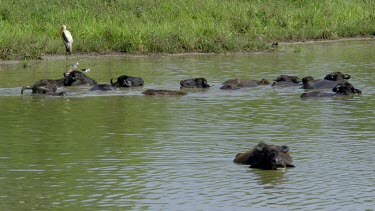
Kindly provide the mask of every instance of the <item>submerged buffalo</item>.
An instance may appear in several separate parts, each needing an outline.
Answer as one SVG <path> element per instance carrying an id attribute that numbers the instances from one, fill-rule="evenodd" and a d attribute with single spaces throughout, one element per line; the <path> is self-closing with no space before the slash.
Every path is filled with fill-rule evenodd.
<path id="1" fill-rule="evenodd" d="M 287 81 L 291 82 L 298 83 L 301 81 L 299 77 L 295 76 L 285 75 L 282 75 L 278 76 L 275 80 L 276 82 Z"/>
<path id="2" fill-rule="evenodd" d="M 166 90 L 159 90 L 153 89 L 149 89 L 147 90 L 143 92 L 141 92 L 145 95 L 171 95 L 180 96 L 185 95 L 188 93 L 180 91 Z"/>
<path id="3" fill-rule="evenodd" d="M 327 89 L 335 87 L 336 85 L 341 83 L 341 81 L 324 80 L 320 79 L 316 80 L 311 76 L 307 76 L 302 79 L 303 84 L 302 88 L 305 89 Z"/>
<path id="4" fill-rule="evenodd" d="M 270 86 L 275 87 L 285 87 L 296 86 L 300 85 L 301 80 L 296 76 L 284 75 L 280 75 L 274 80 L 275 82 Z"/>
<path id="5" fill-rule="evenodd" d="M 323 97 L 338 96 L 342 96 L 356 94 L 360 94 L 362 93 L 361 90 L 357 89 L 350 83 L 346 81 L 345 81 L 336 85 L 332 90 L 333 92 L 331 93 L 319 91 L 315 91 L 304 93 L 300 96 L 301 98 L 316 97 Z"/>
<path id="6" fill-rule="evenodd" d="M 223 83 L 223 86 L 219 88 L 222 89 L 236 89 L 244 87 L 255 87 L 261 85 L 269 85 L 269 81 L 266 79 L 261 79 L 260 81 L 254 80 L 235 79 L 230 79 Z"/>
<path id="7" fill-rule="evenodd" d="M 106 84 L 97 84 L 93 86 L 90 90 L 91 91 L 113 91 L 117 89 L 114 86 Z"/>
<path id="8" fill-rule="evenodd" d="M 289 146 L 284 146 L 270 145 L 263 143 L 259 143 L 256 147 L 246 152 L 237 154 L 234 160 L 235 163 L 245 164 L 250 165 L 250 168 L 254 168 L 267 169 L 271 170 L 289 167 L 295 167 L 292 163 L 292 159 L 288 153 L 289 151 Z"/>
<path id="9" fill-rule="evenodd" d="M 75 70 L 64 74 L 65 78 L 64 82 L 64 86 L 73 86 L 90 85 L 96 85 L 97 83 L 97 82 L 86 75 L 82 72 L 77 70 Z"/>
<path id="10" fill-rule="evenodd" d="M 334 73 L 327 74 L 324 78 L 324 80 L 339 81 L 347 80 L 351 78 L 351 76 L 347 74 L 345 74 L 341 72 L 332 72 Z"/>
<path id="11" fill-rule="evenodd" d="M 56 93 L 59 87 L 68 86 L 91 85 L 95 85 L 97 82 L 90 78 L 80 71 L 75 70 L 67 73 L 63 73 L 64 77 L 60 79 L 43 79 L 38 81 L 34 84 L 35 85 L 22 87 L 21 92 L 22 95 L 25 89 L 31 89 L 33 93 L 46 94 L 61 95 L 65 95 L 65 92 Z"/>
<path id="12" fill-rule="evenodd" d="M 181 80 L 180 83 L 181 88 L 207 88 L 212 86 L 211 84 L 210 86 L 205 78 L 193 78 L 191 79 Z"/>
<path id="13" fill-rule="evenodd" d="M 112 86 L 117 87 L 134 87 L 143 86 L 144 84 L 144 80 L 142 78 L 129 76 L 125 75 L 122 76 L 118 77 L 116 83 L 115 81 L 114 83 L 112 78 L 111 81 L 110 80 Z"/>
<path id="14" fill-rule="evenodd" d="M 325 79 L 315 79 L 311 76 L 304 77 L 302 80 L 303 84 L 302 88 L 307 89 L 322 89 L 333 88 L 337 85 L 350 79 L 350 75 L 342 73 L 343 72 L 335 72 L 328 74 L 323 78 Z"/>
<path id="15" fill-rule="evenodd" d="M 36 82 L 34 85 L 30 86 L 26 86 L 22 87 L 21 92 L 22 95 L 26 89 L 31 89 L 33 94 L 42 94 L 59 95 L 63 95 L 67 94 L 63 91 L 64 92 L 55 92 L 57 91 L 59 87 L 63 85 L 63 80 L 55 80 L 46 79 Z"/>

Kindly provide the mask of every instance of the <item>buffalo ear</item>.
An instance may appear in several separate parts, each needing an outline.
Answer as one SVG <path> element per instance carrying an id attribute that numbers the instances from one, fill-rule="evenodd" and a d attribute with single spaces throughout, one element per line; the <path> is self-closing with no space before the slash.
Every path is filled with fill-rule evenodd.
<path id="1" fill-rule="evenodd" d="M 257 151 L 262 152 L 266 145 L 265 143 L 261 143 L 257 145 L 256 148 Z"/>
<path id="2" fill-rule="evenodd" d="M 350 79 L 352 77 L 348 74 L 344 74 L 344 79 Z"/>
<path id="3" fill-rule="evenodd" d="M 289 147 L 287 146 L 281 146 L 282 148 L 282 152 L 287 153 L 289 151 Z"/>

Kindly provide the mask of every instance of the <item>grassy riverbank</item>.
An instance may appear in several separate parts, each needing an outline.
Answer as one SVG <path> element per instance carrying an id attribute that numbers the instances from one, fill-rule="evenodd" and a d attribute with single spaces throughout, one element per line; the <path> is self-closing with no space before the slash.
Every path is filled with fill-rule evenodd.
<path id="1" fill-rule="evenodd" d="M 60 33 L 60 26 L 65 23 L 74 37 L 73 54 L 94 52 L 101 53 L 123 52 L 132 54 L 163 53 L 250 51 L 263 50 L 270 47 L 270 42 L 277 41 L 288 41 L 318 39 L 334 39 L 346 37 L 375 35 L 375 2 L 371 0 L 332 0 L 328 1 L 284 0 L 277 1 L 269 0 L 258 1 L 228 0 L 111 0 L 35 0 L 25 1 L 3 0 L 0 6 L 0 59 L 6 60 L 15 59 L 35 59 L 47 54 L 64 54 L 65 50 Z"/>

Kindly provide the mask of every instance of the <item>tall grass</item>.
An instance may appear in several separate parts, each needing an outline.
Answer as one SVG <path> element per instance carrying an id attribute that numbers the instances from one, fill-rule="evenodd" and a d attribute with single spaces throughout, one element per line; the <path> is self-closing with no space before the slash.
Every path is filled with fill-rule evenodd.
<path id="1" fill-rule="evenodd" d="M 65 49 L 63 45 L 60 33 L 60 25 L 65 24 L 71 32 L 74 38 L 73 53 L 86 53 L 91 52 L 106 53 L 119 52 L 139 54 L 156 53 L 207 52 L 249 51 L 261 50 L 269 47 L 269 42 L 279 41 L 315 39 L 334 39 L 344 37 L 375 35 L 375 0 L 340 0 L 320 1 L 298 0 L 258 0 L 156 0 L 27 0 L 23 1 L 9 0 L 2 0 L 0 7 L 0 59 L 36 59 L 45 54 L 64 54 Z"/>

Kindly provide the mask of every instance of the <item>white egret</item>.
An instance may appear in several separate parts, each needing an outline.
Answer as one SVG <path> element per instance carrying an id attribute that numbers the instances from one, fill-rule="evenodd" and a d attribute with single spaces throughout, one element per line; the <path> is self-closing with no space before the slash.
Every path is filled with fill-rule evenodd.
<path id="1" fill-rule="evenodd" d="M 66 50 L 67 54 L 66 57 L 66 64 L 67 62 L 68 54 L 71 54 L 72 52 L 72 48 L 73 38 L 70 32 L 67 30 L 65 25 L 62 25 L 61 28 L 61 33 L 62 37 Z"/>
<path id="2" fill-rule="evenodd" d="M 73 37 L 72 37 L 71 33 L 67 30 L 65 25 L 62 25 L 61 28 L 61 32 L 64 44 L 65 44 L 66 50 L 67 53 L 71 54 L 72 50 Z"/>

